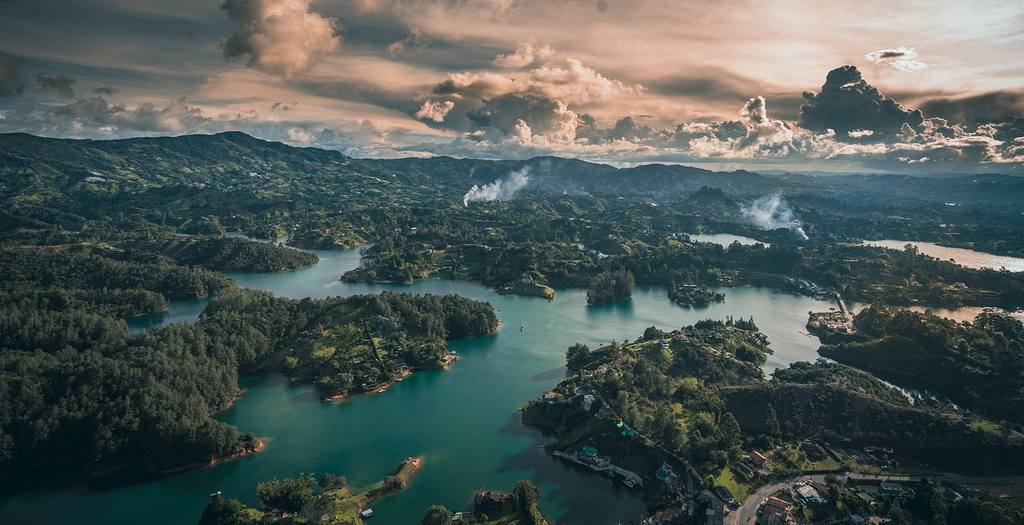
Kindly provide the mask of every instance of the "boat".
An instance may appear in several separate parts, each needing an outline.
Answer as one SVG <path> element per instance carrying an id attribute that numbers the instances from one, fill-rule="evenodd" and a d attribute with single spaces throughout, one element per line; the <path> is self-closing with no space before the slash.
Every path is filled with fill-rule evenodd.
<path id="1" fill-rule="evenodd" d="M 374 511 L 370 508 L 367 509 L 363 510 L 359 514 L 361 518 L 367 518 L 372 516 Z"/>
<path id="2" fill-rule="evenodd" d="M 217 497 L 218 497 L 222 495 L 222 491 L 215 491 L 208 496 L 212 498 Z"/>
<path id="3" fill-rule="evenodd" d="M 635 487 L 636 483 L 632 478 L 624 477 L 622 481 L 624 485 L 631 488 Z"/>

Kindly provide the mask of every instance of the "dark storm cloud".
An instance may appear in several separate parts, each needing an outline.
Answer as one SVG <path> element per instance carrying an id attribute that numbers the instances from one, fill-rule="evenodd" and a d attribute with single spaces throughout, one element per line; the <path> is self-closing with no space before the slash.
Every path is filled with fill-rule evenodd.
<path id="1" fill-rule="evenodd" d="M 117 93 L 118 89 L 113 87 L 107 86 L 102 86 L 95 89 L 93 93 L 101 95 L 112 95 Z"/>
<path id="2" fill-rule="evenodd" d="M 799 125 L 812 131 L 825 132 L 830 129 L 835 131 L 838 140 L 854 142 L 876 140 L 880 137 L 893 137 L 900 132 L 904 124 L 918 130 L 924 120 L 920 111 L 905 109 L 894 100 L 884 96 L 875 88 L 865 82 L 855 66 L 843 66 L 829 72 L 820 93 L 804 92 L 806 103 L 801 109 Z"/>
<path id="3" fill-rule="evenodd" d="M 20 78 L 20 73 L 21 61 L 0 51 L 0 97 L 10 97 L 20 95 L 24 90 L 24 86 Z"/>
<path id="4" fill-rule="evenodd" d="M 930 100 L 922 104 L 920 108 L 924 115 L 930 117 L 940 117 L 952 124 L 971 125 L 993 122 L 1003 122 L 1018 117 L 1024 116 L 1024 93 L 1020 92 L 998 91 L 975 96 L 956 99 L 950 98 L 945 98 Z"/>
<path id="5" fill-rule="evenodd" d="M 35 74 L 34 77 L 37 87 L 43 91 L 50 91 L 66 98 L 75 98 L 74 86 L 75 80 L 72 78 L 62 74 L 55 75 Z"/>

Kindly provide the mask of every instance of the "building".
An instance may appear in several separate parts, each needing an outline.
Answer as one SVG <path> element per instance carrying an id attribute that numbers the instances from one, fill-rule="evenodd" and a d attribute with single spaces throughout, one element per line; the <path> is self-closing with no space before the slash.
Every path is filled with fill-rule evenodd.
<path id="1" fill-rule="evenodd" d="M 765 468 L 767 459 L 764 455 L 757 451 L 752 451 L 748 457 L 753 464 L 759 468 Z"/>
<path id="2" fill-rule="evenodd" d="M 583 409 L 588 412 L 590 411 L 596 398 L 593 394 L 585 394 L 583 397 Z"/>
<path id="3" fill-rule="evenodd" d="M 549 391 L 543 393 L 540 399 L 541 402 L 549 404 L 554 404 L 561 401 L 565 397 L 561 394 L 553 391 Z"/>

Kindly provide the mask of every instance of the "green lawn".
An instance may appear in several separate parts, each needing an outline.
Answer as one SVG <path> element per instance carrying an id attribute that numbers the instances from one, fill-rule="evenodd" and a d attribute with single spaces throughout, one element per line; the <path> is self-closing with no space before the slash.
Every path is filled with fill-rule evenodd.
<path id="1" fill-rule="evenodd" d="M 729 467 L 725 467 L 715 479 L 715 484 L 726 487 L 730 491 L 737 502 L 742 502 L 749 493 L 753 491 L 753 486 L 737 478 L 734 472 Z"/>

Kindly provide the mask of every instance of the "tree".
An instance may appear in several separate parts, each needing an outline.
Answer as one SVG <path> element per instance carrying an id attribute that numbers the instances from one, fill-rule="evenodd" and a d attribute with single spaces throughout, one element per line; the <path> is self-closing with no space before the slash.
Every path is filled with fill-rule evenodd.
<path id="1" fill-rule="evenodd" d="M 452 522 L 452 511 L 441 505 L 434 505 L 429 508 L 427 513 L 421 521 L 421 525 L 450 525 Z"/>
<path id="2" fill-rule="evenodd" d="M 766 429 L 767 434 L 773 437 L 781 437 L 781 430 L 778 418 L 774 407 L 769 403 L 767 411 L 767 417 L 766 421 L 767 431 Z"/>
<path id="3" fill-rule="evenodd" d="M 246 507 L 238 500 L 231 498 L 224 498 L 220 496 L 214 496 L 211 501 L 204 510 L 202 515 L 199 521 L 199 525 L 246 525 L 250 523 L 245 513 Z"/>
<path id="4" fill-rule="evenodd" d="M 571 369 L 578 369 L 585 361 L 589 357 L 590 351 L 589 347 L 584 344 L 577 343 L 567 348 L 566 357 L 567 367 Z"/>
<path id="5" fill-rule="evenodd" d="M 257 485 L 257 494 L 262 503 L 267 507 L 289 512 L 297 512 L 314 497 L 311 487 L 315 481 L 313 475 L 300 474 L 299 478 L 280 480 L 275 479 Z"/>

